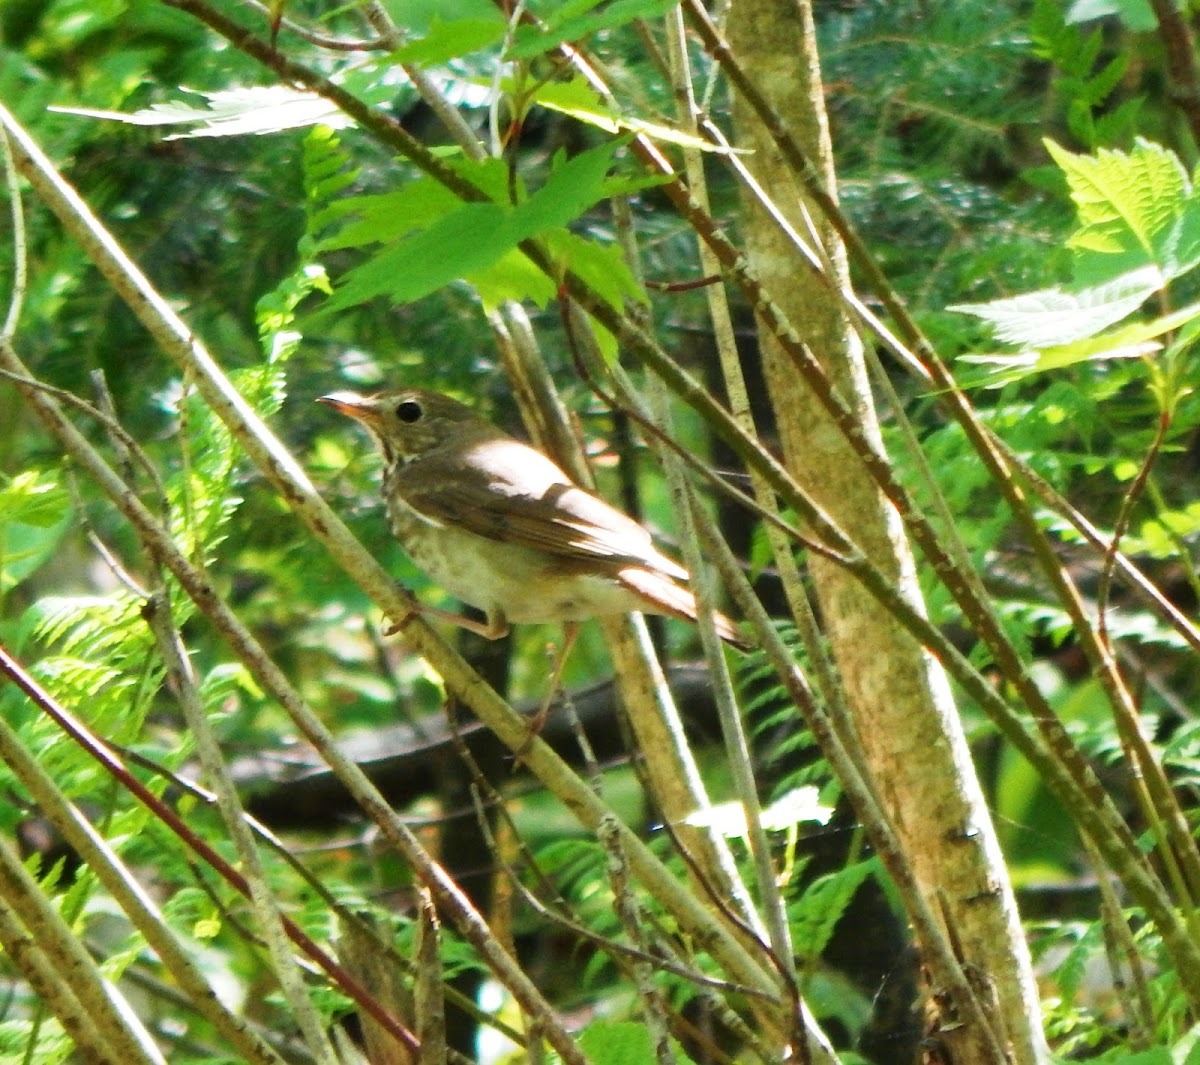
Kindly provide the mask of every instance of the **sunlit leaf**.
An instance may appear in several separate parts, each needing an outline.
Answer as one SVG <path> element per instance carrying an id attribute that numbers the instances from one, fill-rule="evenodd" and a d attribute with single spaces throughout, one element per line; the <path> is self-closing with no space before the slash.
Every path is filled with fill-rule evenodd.
<path id="1" fill-rule="evenodd" d="M 1012 354 L 996 353 L 962 355 L 959 362 L 977 364 L 991 367 L 986 383 L 994 386 L 1008 383 L 1032 373 L 1062 368 L 1082 362 L 1139 357 L 1151 354 L 1161 349 L 1162 345 L 1157 339 L 1200 318 L 1200 304 L 1194 304 L 1147 322 L 1134 322 L 1114 330 L 1063 344 L 1023 350 Z"/>
<path id="2" fill-rule="evenodd" d="M 599 97 L 581 77 L 567 82 L 549 82 L 538 89 L 533 98 L 541 106 L 568 115 L 611 134 L 630 132 L 644 135 L 652 139 L 710 152 L 727 153 L 727 149 L 678 129 L 657 122 L 619 115 L 603 103 Z"/>
<path id="3" fill-rule="evenodd" d="M 70 526 L 72 513 L 69 496 L 54 473 L 28 470 L 19 474 L 0 490 L 0 591 L 6 591 L 27 578 L 49 559 Z"/>
<path id="4" fill-rule="evenodd" d="M 397 302 L 412 302 L 456 280 L 483 273 L 523 241 L 569 224 L 604 195 L 607 172 L 617 145 L 610 142 L 575 156 L 557 168 L 543 186 L 515 207 L 493 203 L 464 203 L 427 227 L 376 254 L 349 273 L 319 314 L 323 315 L 385 294 Z M 358 240 L 370 233 L 369 227 L 351 232 Z"/>
<path id="5" fill-rule="evenodd" d="M 1157 268 L 1147 266 L 1104 284 L 1072 291 L 1059 288 L 1048 289 L 987 303 L 956 304 L 947 309 L 976 316 L 992 324 L 997 338 L 1003 342 L 1038 347 L 1067 344 L 1093 335 L 1132 313 L 1152 294 L 1162 287 L 1163 280 Z"/>
<path id="6" fill-rule="evenodd" d="M 1093 155 L 1076 155 L 1047 140 L 1046 147 L 1064 173 L 1078 216 L 1079 228 L 1067 243 L 1076 252 L 1075 277 L 1079 284 L 1095 283 L 1152 263 L 1167 280 L 1181 275 L 1200 263 L 1200 206 L 1190 181 L 1176 154 L 1161 146 L 1139 139 L 1130 153 L 1101 149 Z"/>
<path id="7" fill-rule="evenodd" d="M 352 125 L 352 120 L 323 97 L 283 85 L 272 85 L 196 93 L 206 101 L 206 107 L 195 107 L 182 103 L 158 104 L 133 113 L 62 107 L 50 108 L 59 112 L 144 126 L 195 124 L 200 127 L 189 132 L 167 136 L 167 140 L 194 137 L 219 137 L 274 133 L 318 124 L 340 129 Z"/>

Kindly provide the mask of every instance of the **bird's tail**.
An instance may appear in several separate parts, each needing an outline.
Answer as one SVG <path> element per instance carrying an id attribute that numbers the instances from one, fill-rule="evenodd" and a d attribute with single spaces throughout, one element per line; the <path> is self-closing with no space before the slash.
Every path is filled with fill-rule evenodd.
<path id="1" fill-rule="evenodd" d="M 695 623 L 697 619 L 698 607 L 696 599 L 692 592 L 662 574 L 639 567 L 628 567 L 619 572 L 618 579 L 625 586 L 647 600 L 646 612 L 665 614 Z M 739 651 L 745 652 L 751 650 L 754 646 L 739 633 L 731 619 L 719 611 L 714 611 L 713 618 L 717 632 L 722 640 Z"/>

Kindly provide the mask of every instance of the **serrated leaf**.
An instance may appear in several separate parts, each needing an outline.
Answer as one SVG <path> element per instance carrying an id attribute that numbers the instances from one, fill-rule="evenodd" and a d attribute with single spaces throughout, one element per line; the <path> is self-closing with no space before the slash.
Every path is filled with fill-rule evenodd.
<path id="1" fill-rule="evenodd" d="M 1131 554 L 1148 554 L 1157 559 L 1177 558 L 1181 541 L 1196 539 L 1200 534 L 1200 502 L 1194 502 L 1181 509 L 1164 512 L 1142 524 L 1137 533 L 1127 535 L 1122 543 L 1122 550 Z"/>
<path id="2" fill-rule="evenodd" d="M 483 274 L 521 242 L 550 230 L 559 229 L 574 220 L 604 194 L 606 174 L 618 144 L 610 142 L 575 156 L 556 170 L 544 186 L 515 208 L 493 203 L 464 204 L 421 231 L 380 252 L 348 273 L 330 301 L 318 313 L 317 318 L 384 294 L 398 302 L 411 302 L 455 280 Z"/>
<path id="3" fill-rule="evenodd" d="M 1163 346 L 1155 339 L 1200 319 L 1200 304 L 1194 304 L 1148 322 L 1135 322 L 1114 330 L 1066 344 L 1008 354 L 975 354 L 959 356 L 959 361 L 990 366 L 989 373 L 982 383 L 992 387 L 1010 383 L 1032 373 L 1064 368 L 1081 362 L 1140 357 L 1152 354 Z"/>
<path id="4" fill-rule="evenodd" d="M 375 255 L 347 273 L 316 317 L 350 307 L 384 294 L 399 303 L 416 300 L 470 273 L 484 270 L 515 245 L 508 226 L 509 211 L 494 204 L 467 204 L 418 233 Z"/>
<path id="5" fill-rule="evenodd" d="M 19 474 L 0 490 L 0 591 L 7 591 L 26 579 L 51 557 L 71 523 L 72 512 L 69 495 L 51 472 L 28 470 Z"/>
<path id="6" fill-rule="evenodd" d="M 794 940 L 798 954 L 808 958 L 817 958 L 827 945 L 837 924 L 862 883 L 877 870 L 877 859 L 871 859 L 819 878 L 810 885 L 798 903 L 789 908 L 789 919 L 794 932 Z"/>
<path id="7" fill-rule="evenodd" d="M 546 245 L 557 262 L 580 278 L 611 306 L 619 310 L 626 298 L 647 304 L 647 297 L 639 286 L 625 259 L 621 248 L 614 244 L 603 244 L 580 236 L 563 228 L 545 234 Z"/>
<path id="8" fill-rule="evenodd" d="M 62 520 L 70 506 L 68 493 L 61 487 L 55 475 L 44 471 L 27 470 L 18 474 L 0 490 L 0 522 L 9 523 L 17 522 L 41 528 L 47 528 Z"/>
<path id="9" fill-rule="evenodd" d="M 445 21 L 435 17 L 427 34 L 401 48 L 393 57 L 398 63 L 425 66 L 436 66 L 500 43 L 505 36 L 506 22 L 497 9 L 495 18 L 464 18 Z"/>
<path id="10" fill-rule="evenodd" d="M 1122 256 L 1128 265 L 1152 263 L 1164 269 L 1176 259 L 1171 238 L 1192 189 L 1187 175 L 1175 154 L 1158 145 L 1140 139 L 1129 154 L 1103 148 L 1094 155 L 1075 155 L 1046 139 L 1046 147 L 1067 178 L 1069 190 L 1077 210 L 1080 228 L 1068 241 L 1070 247 L 1086 252 Z"/>
<path id="11" fill-rule="evenodd" d="M 562 227 L 575 220 L 606 195 L 607 175 L 619 142 L 608 142 L 595 148 L 579 153 L 557 168 L 543 186 L 516 208 L 515 218 L 518 228 L 530 236 L 547 229 Z"/>
<path id="12" fill-rule="evenodd" d="M 557 293 L 557 285 L 546 273 L 536 266 L 518 249 L 513 249 L 485 270 L 468 275 L 466 279 L 476 291 L 485 309 L 495 309 L 506 301 L 530 300 L 541 308 L 545 308 Z"/>
<path id="13" fill-rule="evenodd" d="M 574 14 L 578 8 L 593 8 L 599 5 L 595 2 L 584 5 L 562 5 L 570 10 L 570 17 L 564 17 L 563 12 L 552 11 L 545 19 L 541 27 L 522 26 L 515 35 L 514 44 L 505 52 L 505 59 L 527 59 L 539 55 L 564 42 L 582 40 L 600 31 L 614 29 L 637 19 L 656 20 L 676 6 L 677 0 L 614 0 L 598 11 Z"/>
<path id="14" fill-rule="evenodd" d="M 422 178 L 407 183 L 393 192 L 352 197 L 340 200 L 326 217 L 327 222 L 337 215 L 356 215 L 357 219 L 334 234 L 321 240 L 318 249 L 326 252 L 377 243 L 388 243 L 399 239 L 415 230 L 423 228 L 461 206 L 461 200 L 442 184 L 430 178 Z"/>
<path id="15" fill-rule="evenodd" d="M 194 137 L 217 137 L 272 133 L 319 124 L 334 128 L 346 128 L 353 121 L 327 100 L 315 94 L 280 85 L 274 85 L 195 93 L 206 101 L 207 107 L 192 107 L 186 104 L 158 104 L 134 113 L 58 107 L 49 110 L 88 117 L 112 120 L 134 125 L 166 125 L 197 124 L 200 128 L 185 133 L 168 136 L 166 140 Z"/>
<path id="16" fill-rule="evenodd" d="M 1164 281 L 1157 267 L 1146 266 L 1106 283 L 1073 291 L 1058 288 L 1048 289 L 987 303 L 951 305 L 947 309 L 976 316 L 992 324 L 997 338 L 1005 342 L 1032 348 L 1042 348 L 1070 343 L 1094 335 L 1133 312 L 1152 294 L 1163 286 Z"/>

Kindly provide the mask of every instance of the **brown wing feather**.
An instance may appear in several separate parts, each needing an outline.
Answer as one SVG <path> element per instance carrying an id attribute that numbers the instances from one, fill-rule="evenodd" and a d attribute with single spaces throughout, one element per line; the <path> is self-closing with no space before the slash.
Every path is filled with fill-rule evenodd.
<path id="1" fill-rule="evenodd" d="M 570 482 L 562 471 L 547 457 L 512 438 L 485 440 L 472 448 L 467 463 L 462 453 L 431 452 L 396 470 L 392 484 L 410 506 L 438 522 L 451 522 L 478 535 L 545 551 L 562 557 L 611 560 L 616 568 L 633 563 L 686 581 L 688 572 L 655 549 L 648 531 L 603 500 Z"/>

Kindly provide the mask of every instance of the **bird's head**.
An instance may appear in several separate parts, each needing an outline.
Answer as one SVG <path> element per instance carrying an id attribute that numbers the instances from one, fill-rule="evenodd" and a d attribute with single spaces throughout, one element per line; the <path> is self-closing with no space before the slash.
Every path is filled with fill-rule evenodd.
<path id="1" fill-rule="evenodd" d="M 469 407 L 447 396 L 424 389 L 406 388 L 383 391 L 369 396 L 343 390 L 321 397 L 317 400 L 364 424 L 372 433 L 389 463 L 398 459 L 404 461 L 457 442 L 477 439 L 481 435 L 499 432 Z"/>

